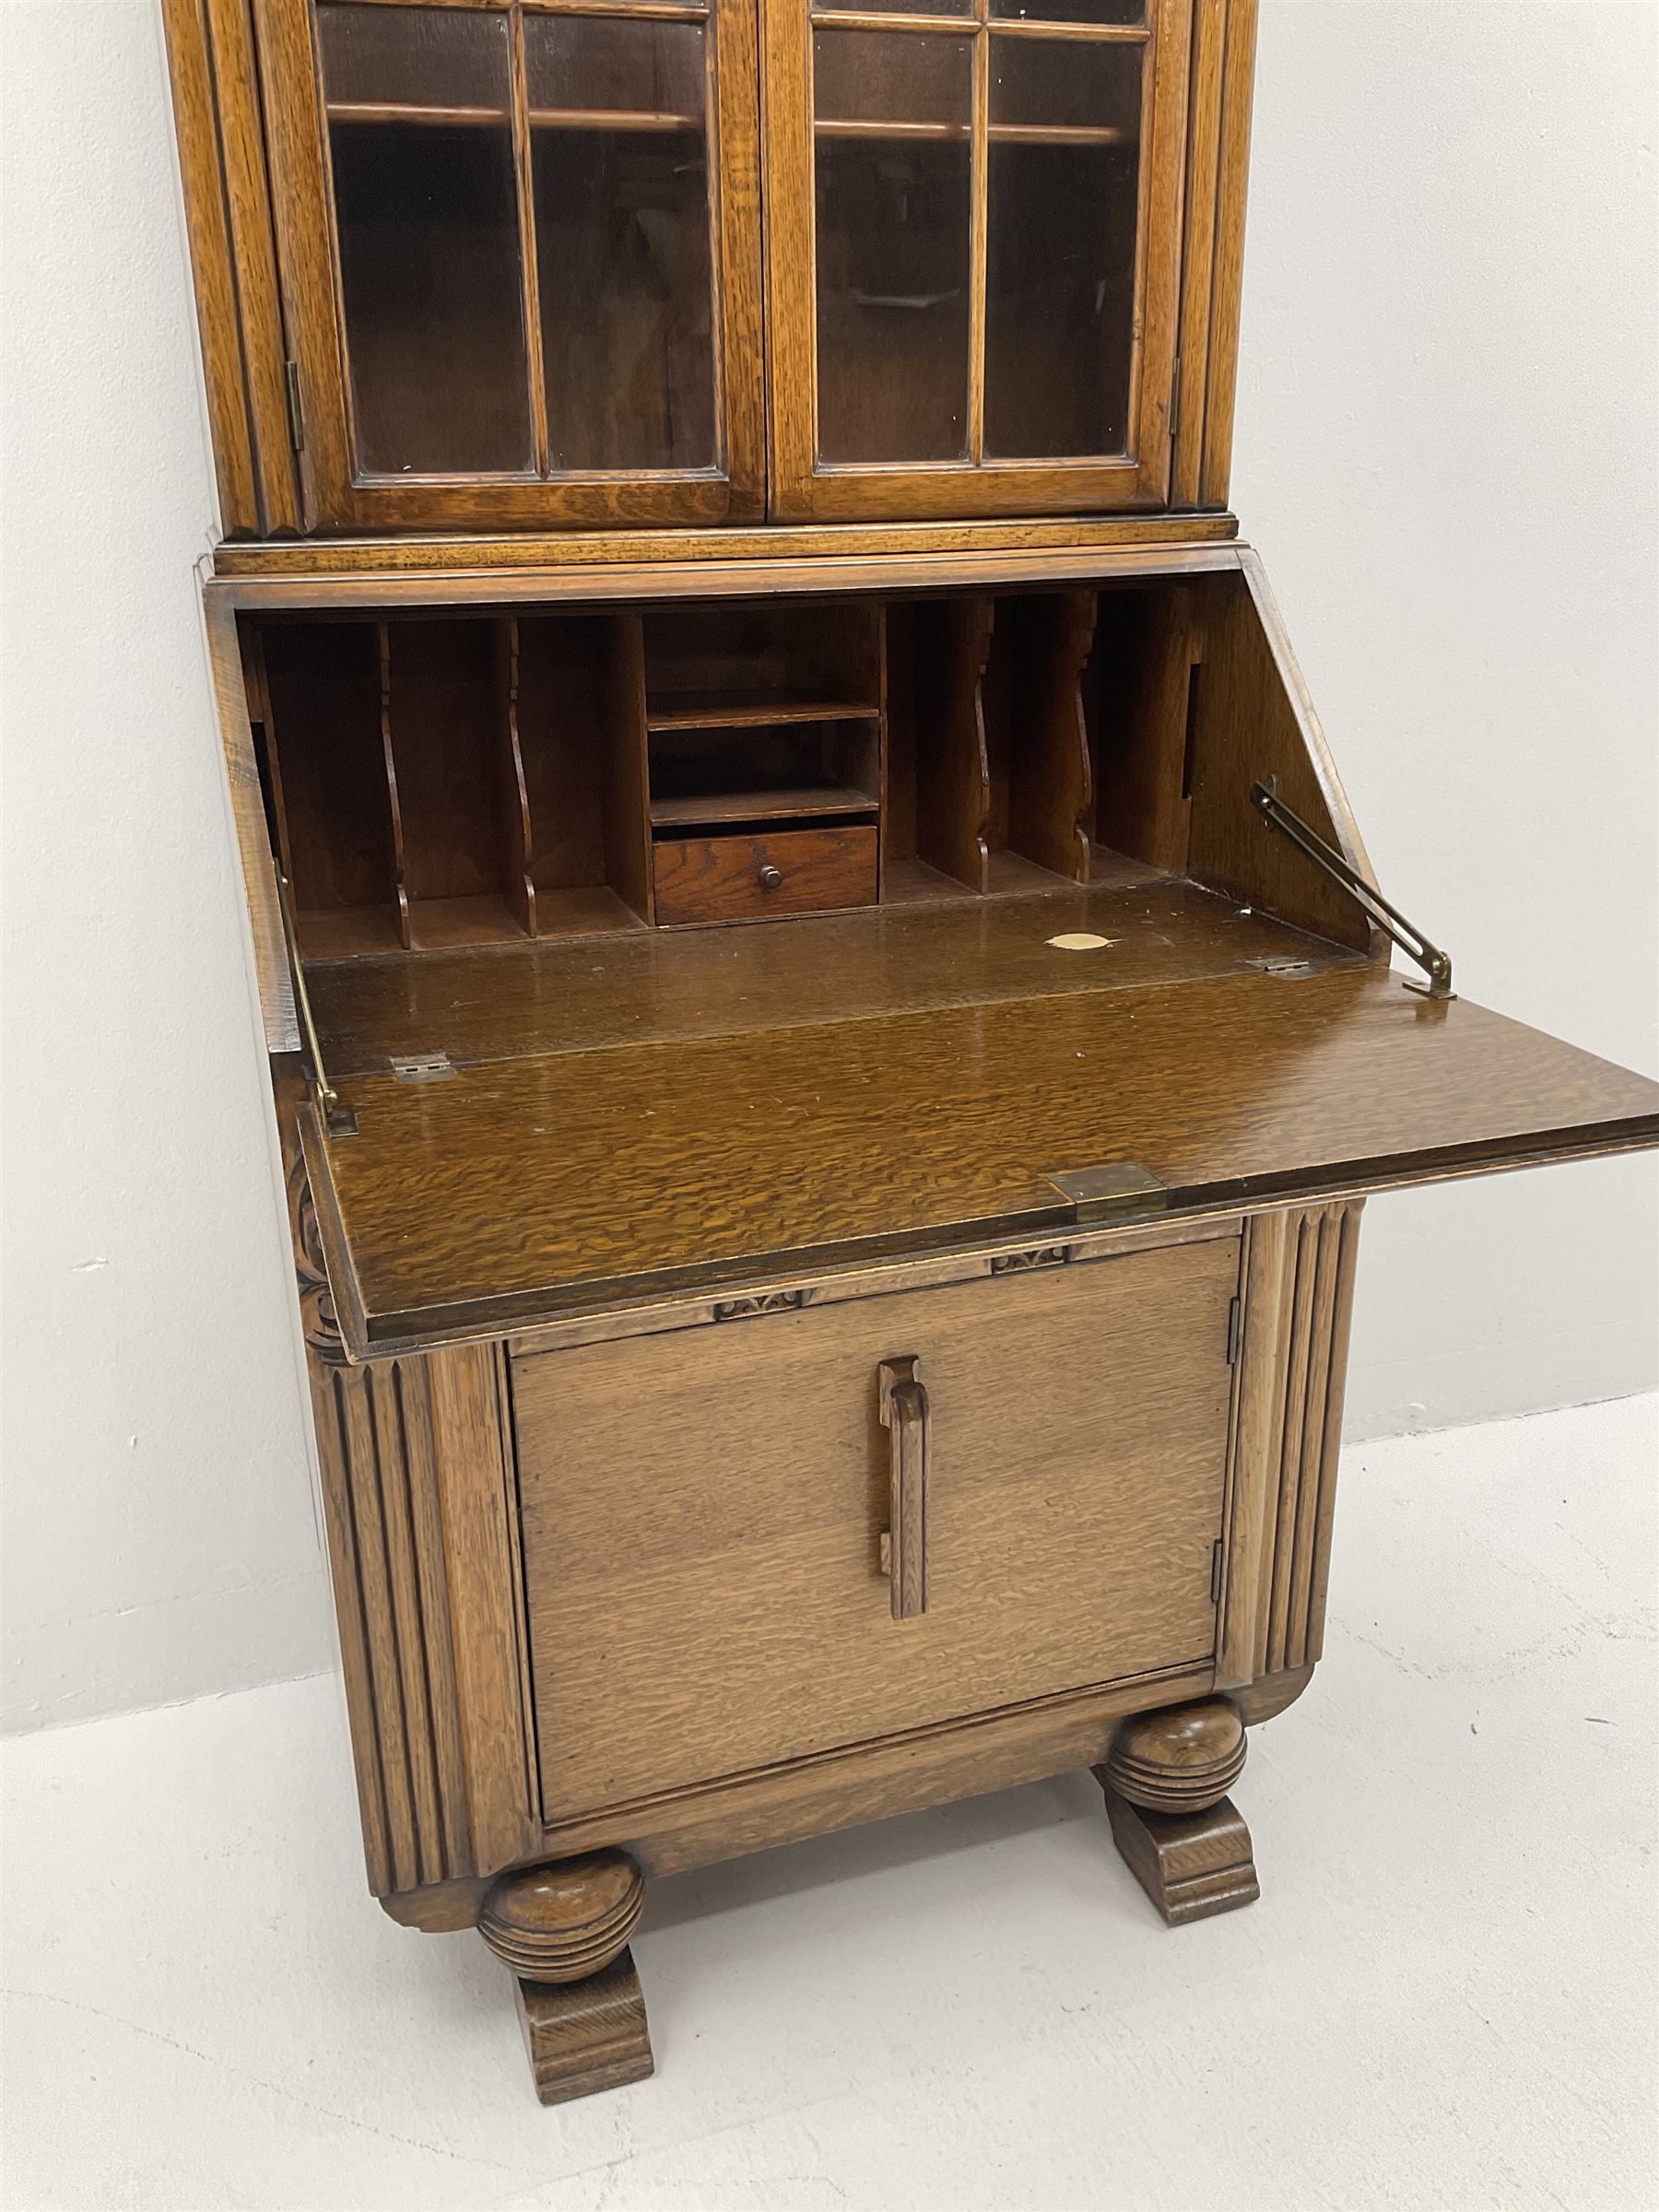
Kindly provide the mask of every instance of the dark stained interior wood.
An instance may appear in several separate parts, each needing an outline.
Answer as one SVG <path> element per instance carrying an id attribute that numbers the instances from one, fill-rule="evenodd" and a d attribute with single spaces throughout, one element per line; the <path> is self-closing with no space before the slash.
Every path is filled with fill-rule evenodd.
<path id="1" fill-rule="evenodd" d="M 394 924 L 397 872 L 380 718 L 380 666 L 376 625 L 357 623 L 271 626 L 263 635 L 265 689 L 261 734 L 278 775 L 285 859 L 300 915 L 363 911 L 391 928 L 391 945 L 399 943 Z"/>
<path id="2" fill-rule="evenodd" d="M 315 1147 L 337 1282 L 365 1347 L 474 1324 L 484 1330 L 630 1291 L 735 1279 L 769 1267 L 902 1250 L 1000 1226 L 1045 1228 L 1073 1218 L 1054 1172 L 1135 1161 L 1186 1207 L 1348 1191 L 1659 1140 L 1659 1086 L 1465 1002 L 1431 1004 L 1364 962 L 1290 981 L 1252 971 L 1133 991 L 1092 992 L 490 1062 L 433 1085 L 405 1085 L 380 1075 L 340 1081 L 359 1133 Z"/>
<path id="3" fill-rule="evenodd" d="M 786 931 L 637 933 L 602 947 L 545 941 L 464 958 L 318 964 L 310 970 L 310 990 L 329 1069 L 336 1076 L 375 1073 L 394 1055 L 441 1049 L 455 1065 L 808 1023 L 883 1018 L 921 1010 L 1135 989 L 1237 972 L 1248 959 L 1301 957 L 1319 966 L 1356 960 L 1355 954 L 1306 936 L 1189 884 L 1155 877 L 1116 888 L 1068 887 L 1038 870 L 1041 892 L 981 902 L 961 886 L 936 877 L 935 897 L 792 924 Z M 1105 938 L 1101 948 L 1078 952 L 1053 947 L 1052 937 L 1078 933 Z"/>

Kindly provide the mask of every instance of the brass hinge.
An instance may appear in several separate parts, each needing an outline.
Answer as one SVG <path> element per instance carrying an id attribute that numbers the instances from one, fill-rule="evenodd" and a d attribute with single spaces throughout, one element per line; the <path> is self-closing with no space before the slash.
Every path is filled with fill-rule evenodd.
<path id="1" fill-rule="evenodd" d="M 1177 434 L 1180 414 L 1182 388 L 1182 357 L 1178 354 L 1174 359 L 1172 369 L 1169 424 L 1170 436 L 1172 441 Z"/>
<path id="2" fill-rule="evenodd" d="M 396 1080 L 405 1083 L 423 1082 L 444 1079 L 453 1077 L 455 1072 L 446 1053 L 439 1051 L 413 1054 L 390 1056 L 390 1064 Z"/>
<path id="3" fill-rule="evenodd" d="M 1252 784 L 1250 801 L 1268 824 L 1280 831 L 1350 897 L 1382 931 L 1424 971 L 1429 981 L 1420 984 L 1403 979 L 1404 986 L 1434 1000 L 1453 1000 L 1451 957 L 1438 947 L 1304 821 L 1278 797 L 1276 779 L 1271 776 Z"/>
<path id="4" fill-rule="evenodd" d="M 1247 959 L 1242 965 L 1269 975 L 1284 978 L 1303 977 L 1314 973 L 1313 962 L 1309 959 L 1287 955 L 1264 955 Z"/>
<path id="5" fill-rule="evenodd" d="M 1230 1301 L 1227 1332 L 1227 1363 L 1230 1366 L 1237 1363 L 1241 1342 L 1241 1298 L 1235 1294 Z"/>
<path id="6" fill-rule="evenodd" d="M 296 454 L 304 451 L 304 429 L 298 363 L 289 358 L 284 362 L 285 385 L 291 446 Z"/>
<path id="7" fill-rule="evenodd" d="M 1212 1604 L 1218 1604 L 1221 1596 L 1224 1550 L 1223 1542 L 1218 1538 L 1213 1547 L 1210 1585 L 1210 1596 Z"/>
<path id="8" fill-rule="evenodd" d="M 1116 1162 L 1095 1168 L 1054 1173 L 1047 1177 L 1073 1203 L 1077 1220 L 1082 1222 L 1137 1212 L 1154 1210 L 1166 1205 L 1170 1194 L 1167 1186 L 1136 1162 Z"/>

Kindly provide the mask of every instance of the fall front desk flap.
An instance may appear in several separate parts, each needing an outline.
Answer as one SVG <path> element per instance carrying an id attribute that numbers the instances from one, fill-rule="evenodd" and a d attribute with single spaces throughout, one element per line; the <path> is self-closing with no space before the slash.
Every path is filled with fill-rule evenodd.
<path id="1" fill-rule="evenodd" d="M 1326 1196 L 1659 1143 L 1659 1085 L 1466 1001 L 1426 999 L 1396 974 L 1327 947 L 1297 976 L 1246 968 L 1181 982 L 947 1004 L 457 1061 L 441 1079 L 400 1080 L 389 1068 L 335 1077 L 357 1133 L 327 1136 L 311 1113 L 305 1136 L 329 1269 L 349 1345 L 360 1355 L 450 1335 L 513 1328 L 629 1299 L 648 1298 L 1099 1218 L 1136 1219 Z"/>

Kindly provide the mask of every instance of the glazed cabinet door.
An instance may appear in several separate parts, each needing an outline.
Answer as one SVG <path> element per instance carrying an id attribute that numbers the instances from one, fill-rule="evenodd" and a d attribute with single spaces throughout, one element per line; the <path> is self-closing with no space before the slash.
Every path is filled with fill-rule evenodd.
<path id="1" fill-rule="evenodd" d="M 275 194 L 311 522 L 321 528 L 514 528 L 576 524 L 712 523 L 759 514 L 764 498 L 753 0 L 257 0 Z"/>
<path id="2" fill-rule="evenodd" d="M 1167 498 L 1191 0 L 762 0 L 773 510 L 783 517 L 923 517 L 1156 505 Z"/>

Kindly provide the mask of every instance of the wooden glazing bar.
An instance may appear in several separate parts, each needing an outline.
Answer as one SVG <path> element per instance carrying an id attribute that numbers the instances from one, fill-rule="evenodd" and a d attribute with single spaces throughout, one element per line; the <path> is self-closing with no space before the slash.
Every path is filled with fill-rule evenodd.
<path id="1" fill-rule="evenodd" d="M 708 21 L 712 11 L 709 6 L 697 4 L 697 0 L 521 0 L 524 12 L 665 21 Z"/>
<path id="2" fill-rule="evenodd" d="M 972 28 L 974 17 L 888 13 L 878 10 L 813 9 L 810 18 L 813 27 L 902 33 L 964 34 Z M 1145 25 L 1116 25 L 982 18 L 993 35 L 1134 45 L 1148 43 L 1150 33 Z"/>
<path id="3" fill-rule="evenodd" d="M 1147 25 L 1096 24 L 1060 20 L 1029 20 L 1018 18 L 991 18 L 988 26 L 994 37 L 1009 37 L 1124 45 L 1148 44 L 1151 34 Z"/>

